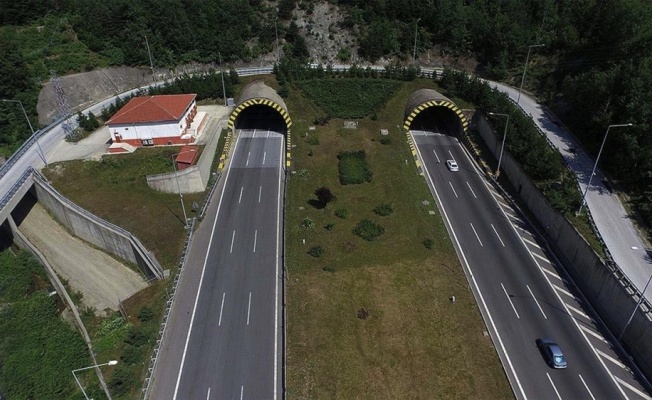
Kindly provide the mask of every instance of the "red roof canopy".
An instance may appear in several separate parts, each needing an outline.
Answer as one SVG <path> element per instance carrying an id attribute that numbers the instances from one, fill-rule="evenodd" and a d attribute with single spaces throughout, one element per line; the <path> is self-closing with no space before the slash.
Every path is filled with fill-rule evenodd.
<path id="1" fill-rule="evenodd" d="M 198 154 L 199 148 L 193 145 L 187 145 L 182 147 L 181 151 L 180 151 L 175 159 L 178 164 L 182 163 L 184 164 L 188 164 L 192 165 Z"/>
<path id="2" fill-rule="evenodd" d="M 115 114 L 112 118 L 107 121 L 107 125 L 142 123 L 151 122 L 160 122 L 179 121 L 183 116 L 185 112 L 196 97 L 196 94 L 182 94 L 180 95 L 167 95 L 147 96 L 137 97 L 132 99 Z"/>

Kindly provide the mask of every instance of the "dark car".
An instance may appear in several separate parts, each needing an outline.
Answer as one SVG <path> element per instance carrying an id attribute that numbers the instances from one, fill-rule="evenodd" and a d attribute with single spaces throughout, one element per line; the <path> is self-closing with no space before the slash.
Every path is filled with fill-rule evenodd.
<path id="1" fill-rule="evenodd" d="M 549 338 L 544 337 L 536 340 L 536 345 L 540 350 L 544 358 L 550 367 L 557 369 L 562 369 L 567 367 L 567 363 L 565 358 L 558 344 L 553 340 Z"/>

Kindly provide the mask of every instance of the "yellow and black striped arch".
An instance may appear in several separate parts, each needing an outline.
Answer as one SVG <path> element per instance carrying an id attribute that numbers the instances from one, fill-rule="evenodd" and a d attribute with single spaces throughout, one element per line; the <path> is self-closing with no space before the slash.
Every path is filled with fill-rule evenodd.
<path id="1" fill-rule="evenodd" d="M 404 122 L 404 129 L 409 130 L 412 122 L 417 115 L 424 110 L 428 108 L 437 106 L 440 107 L 445 107 L 450 109 L 455 112 L 459 119 L 462 125 L 464 132 L 466 132 L 468 127 L 468 122 L 466 118 L 460 109 L 453 103 L 447 100 L 430 100 L 432 101 L 427 101 L 420 104 L 411 111 L 406 118 Z"/>
<path id="2" fill-rule="evenodd" d="M 292 121 L 286 109 L 274 101 L 264 98 L 253 98 L 245 101 L 240 104 L 234 109 L 229 118 L 228 126 L 230 130 L 234 128 L 236 119 L 241 112 L 248 107 L 255 105 L 263 105 L 268 106 L 278 111 L 281 116 L 284 120 L 288 130 L 292 125 Z"/>

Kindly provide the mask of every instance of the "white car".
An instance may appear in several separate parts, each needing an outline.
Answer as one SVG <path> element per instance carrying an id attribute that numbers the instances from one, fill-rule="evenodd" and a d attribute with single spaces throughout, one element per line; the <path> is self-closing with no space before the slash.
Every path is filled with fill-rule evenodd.
<path id="1" fill-rule="evenodd" d="M 446 166 L 447 166 L 449 170 L 454 172 L 459 170 L 458 164 L 457 164 L 455 160 L 447 160 L 446 162 Z"/>

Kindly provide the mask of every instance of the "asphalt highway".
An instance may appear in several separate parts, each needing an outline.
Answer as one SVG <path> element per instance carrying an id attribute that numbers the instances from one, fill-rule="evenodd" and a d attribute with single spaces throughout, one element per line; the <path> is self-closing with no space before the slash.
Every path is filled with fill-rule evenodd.
<path id="1" fill-rule="evenodd" d="M 465 266 L 476 298 L 508 377 L 518 399 L 639 399 L 650 398 L 636 381 L 629 369 L 611 349 L 608 335 L 595 320 L 591 311 L 564 272 L 546 252 L 545 247 L 530 231 L 529 227 L 499 194 L 485 181 L 455 137 L 446 134 L 447 128 L 443 125 L 428 131 L 412 131 L 412 136 L 425 169 L 425 177 L 444 214 L 452 239 Z M 535 344 L 535 339 L 546 336 L 555 339 L 562 349 L 568 362 L 568 369 L 554 370 L 547 365 Z M 450 172 L 444 163 L 450 159 L 456 160 L 460 171 Z"/>
<path id="2" fill-rule="evenodd" d="M 160 354 L 151 399 L 274 399 L 282 397 L 282 375 L 281 314 L 282 268 L 280 254 L 282 243 L 282 201 L 284 179 L 283 154 L 284 139 L 281 133 L 257 130 L 247 130 L 239 133 L 235 142 L 233 156 L 217 207 L 210 211 L 204 223 L 212 228 L 197 231 L 191 250 L 194 260 L 189 260 L 188 279 L 184 276 L 179 288 L 179 301 L 175 303 L 169 322 L 172 326 Z M 199 285 L 194 284 L 200 270 Z"/>

